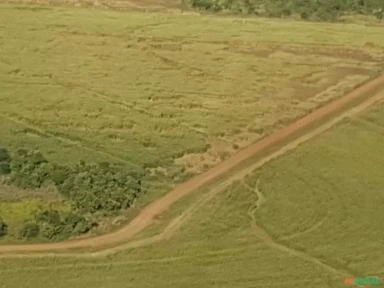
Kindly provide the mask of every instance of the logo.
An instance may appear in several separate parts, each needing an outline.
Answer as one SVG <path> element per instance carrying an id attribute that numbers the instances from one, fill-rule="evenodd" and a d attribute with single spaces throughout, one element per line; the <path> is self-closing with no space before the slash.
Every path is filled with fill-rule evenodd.
<path id="1" fill-rule="evenodd" d="M 376 286 L 381 284 L 382 282 L 380 278 L 376 276 L 371 276 L 367 277 L 361 277 L 351 278 L 347 278 L 344 280 L 344 284 L 350 286 Z"/>

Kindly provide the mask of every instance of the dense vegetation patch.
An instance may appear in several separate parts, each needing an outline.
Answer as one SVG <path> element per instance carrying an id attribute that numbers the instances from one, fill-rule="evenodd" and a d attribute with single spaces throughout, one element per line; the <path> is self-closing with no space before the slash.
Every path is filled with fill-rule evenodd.
<path id="1" fill-rule="evenodd" d="M 122 167 L 114 164 L 104 162 L 99 164 L 88 164 L 82 161 L 74 167 L 51 163 L 38 151 L 29 151 L 21 148 L 11 155 L 6 149 L 0 147 L 0 162 L 3 168 L 2 173 L 8 183 L 23 189 L 40 188 L 46 185 L 55 186 L 57 190 L 70 204 L 71 210 L 63 212 L 52 208 L 38 212 L 34 217 L 26 222 L 19 232 L 19 239 L 29 239 L 39 236 L 52 240 L 68 238 L 69 236 L 78 235 L 89 231 L 97 224 L 96 219 L 98 215 L 106 216 L 131 207 L 141 191 L 141 175 L 126 170 Z M 4 221 L 0 219 L 0 237 L 5 235 L 8 227 Z"/>
<path id="2" fill-rule="evenodd" d="M 9 154 L 7 150 L 3 148 L 0 147 L 0 175 L 2 175 L 9 174 L 11 170 L 10 169 L 10 163 L 11 159 Z"/>
<path id="3" fill-rule="evenodd" d="M 2 237 L 6 235 L 7 233 L 8 226 L 1 217 L 0 219 L 0 237 Z"/>
<path id="4" fill-rule="evenodd" d="M 302 19 L 319 20 L 334 20 L 341 16 L 348 14 L 354 14 L 373 15 L 382 20 L 384 13 L 384 1 L 380 0 L 188 0 L 192 7 L 212 11 L 230 11 L 272 17 L 281 17 L 295 15 L 299 15 Z"/>

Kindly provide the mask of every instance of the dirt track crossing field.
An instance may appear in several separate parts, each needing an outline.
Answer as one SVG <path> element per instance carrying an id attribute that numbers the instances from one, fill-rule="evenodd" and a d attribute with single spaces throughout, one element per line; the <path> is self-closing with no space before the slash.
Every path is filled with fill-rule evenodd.
<path id="1" fill-rule="evenodd" d="M 167 237 L 192 213 L 201 205 L 210 199 L 213 194 L 221 191 L 234 181 L 240 179 L 249 172 L 270 160 L 294 148 L 298 145 L 316 135 L 328 129 L 345 117 L 360 111 L 382 99 L 383 95 L 379 91 L 384 90 L 384 76 L 380 76 L 339 99 L 332 102 L 316 110 L 295 122 L 258 142 L 254 143 L 212 169 L 189 180 L 177 186 L 171 191 L 161 198 L 144 208 L 137 217 L 133 219 L 130 223 L 118 231 L 108 234 L 91 238 L 78 239 L 56 243 L 44 244 L 6 245 L 0 246 L 0 253 L 35 252 L 39 252 L 80 248 L 99 248 L 117 246 L 129 240 L 147 227 L 152 224 L 156 216 L 164 212 L 179 200 L 200 188 L 237 169 L 246 161 L 258 155 L 264 157 L 256 163 L 249 164 L 238 173 L 234 173 L 221 183 L 204 198 L 199 201 L 196 207 L 192 207 L 170 224 L 166 230 L 160 236 L 142 240 L 151 243 L 157 239 Z M 323 125 L 317 128 L 312 126 L 324 121 Z"/>

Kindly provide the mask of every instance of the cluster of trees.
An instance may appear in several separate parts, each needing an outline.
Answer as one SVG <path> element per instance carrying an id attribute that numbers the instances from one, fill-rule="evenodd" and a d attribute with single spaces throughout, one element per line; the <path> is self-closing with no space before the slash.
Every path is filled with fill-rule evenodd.
<path id="1" fill-rule="evenodd" d="M 99 211 L 103 211 L 109 213 L 130 207 L 141 192 L 141 181 L 136 178 L 123 169 L 106 163 L 96 164 L 86 164 L 83 161 L 70 172 L 66 169 L 61 168 L 60 173 L 56 173 L 55 183 L 62 194 L 72 200 L 75 209 L 84 213 L 94 213 Z M 65 179 L 62 175 L 66 175 Z"/>
<path id="2" fill-rule="evenodd" d="M 46 182 L 48 182 L 52 167 L 49 163 L 43 156 L 40 152 L 36 151 L 29 151 L 22 149 L 13 154 L 10 162 L 10 182 L 15 185 L 19 187 L 24 189 L 29 188 L 39 188 Z"/>
<path id="3" fill-rule="evenodd" d="M 213 11 L 231 11 L 270 17 L 281 17 L 295 15 L 299 15 L 302 19 L 317 20 L 334 20 L 343 15 L 348 14 L 358 14 L 373 15 L 380 19 L 384 16 L 384 0 L 187 0 L 191 6 L 195 8 Z"/>
<path id="4" fill-rule="evenodd" d="M 141 192 L 141 174 L 128 171 L 121 167 L 111 163 L 89 164 L 81 162 L 73 167 L 51 163 L 38 151 L 19 150 L 11 155 L 6 149 L 0 147 L 0 159 L 1 175 L 7 175 L 9 183 L 24 189 L 31 188 L 39 188 L 45 185 L 54 185 L 62 196 L 68 200 L 72 208 L 71 212 L 65 213 L 54 210 L 43 211 L 24 225 L 19 236 L 27 239 L 40 236 L 53 240 L 66 238 L 71 235 L 76 235 L 87 232 L 96 225 L 94 219 L 99 214 L 108 215 L 130 207 Z M 0 220 L 0 237 L 6 234 L 7 227 L 4 222 Z"/>

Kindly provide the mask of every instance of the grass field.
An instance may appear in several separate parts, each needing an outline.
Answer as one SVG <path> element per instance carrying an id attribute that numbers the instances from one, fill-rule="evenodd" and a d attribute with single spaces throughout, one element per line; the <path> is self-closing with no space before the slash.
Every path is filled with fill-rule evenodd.
<path id="1" fill-rule="evenodd" d="M 203 168 L 196 164 L 212 165 L 236 149 L 262 137 L 276 127 L 301 115 L 323 102 L 339 96 L 381 70 L 384 59 L 382 27 L 368 27 L 356 25 L 303 23 L 265 20 L 251 20 L 151 13 L 127 13 L 49 8 L 1 6 L 1 56 L 0 60 L 1 94 L 1 137 L 3 145 L 38 147 L 57 162 L 103 159 L 122 161 L 135 166 L 169 169 L 178 160 L 200 172 Z"/>
<path id="2" fill-rule="evenodd" d="M 0 8 L 0 144 L 14 150 L 18 148 L 38 149 L 53 162 L 74 164 L 80 160 L 119 162 L 132 169 L 146 169 L 147 175 L 146 184 L 148 193 L 141 198 L 138 208 L 169 190 L 173 183 L 181 181 L 216 164 L 238 150 L 324 103 L 338 97 L 375 75 L 382 70 L 384 59 L 384 27 L 352 24 L 323 24 L 276 20 L 205 16 L 170 13 L 116 12 L 93 9 L 73 9 L 44 6 L 13 6 L 5 3 Z M 0 216 L 10 210 L 4 204 L 0 210 Z"/>
<path id="3" fill-rule="evenodd" d="M 384 277 L 383 240 L 382 224 L 384 217 L 382 206 L 384 202 L 383 158 L 378 156 L 384 154 L 384 118 L 382 113 L 384 106 L 383 102 L 365 112 L 347 119 L 333 128 L 282 157 L 253 172 L 222 193 L 217 195 L 192 215 L 170 239 L 144 247 L 124 251 L 106 257 L 86 258 L 34 258 L 12 259 L 2 258 L 0 262 L 0 287 L 85 287 L 201 287 L 344 287 L 344 278 L 352 276 L 373 276 Z M 193 199 L 186 199 L 168 212 L 158 221 L 160 226 L 166 224 L 180 210 L 185 210 Z"/>
<path id="4" fill-rule="evenodd" d="M 10 148 L 39 148 L 52 162 L 72 164 L 80 160 L 121 162 L 128 168 L 146 170 L 148 191 L 136 209 L 167 191 L 172 184 L 207 169 L 246 145 L 259 139 L 318 106 L 342 95 L 381 71 L 384 63 L 384 27 L 359 24 L 327 24 L 261 19 L 204 16 L 169 13 L 118 12 L 41 6 L 15 6 L 0 4 L 0 144 Z M 322 135 L 249 175 L 197 208 L 169 239 L 104 257 L 4 258 L 0 255 L 0 288 L 26 287 L 275 287 L 345 287 L 343 279 L 350 276 L 384 276 L 383 228 L 384 180 L 383 173 L 384 103 L 358 116 L 348 119 Z M 28 192 L 0 184 L 0 216 L 20 223 L 41 205 L 62 202 L 55 191 L 43 190 Z M 158 219 L 158 223 L 139 235 L 137 239 L 158 234 L 173 219 L 205 195 L 203 191 L 180 202 Z"/>
<path id="5" fill-rule="evenodd" d="M 339 96 L 381 70 L 384 59 L 384 45 L 383 28 L 340 24 L 332 25 L 263 20 L 250 20 L 152 13 L 129 13 L 51 8 L 15 7 L 1 6 L 0 72 L 1 86 L 1 143 L 11 147 L 38 147 L 53 160 L 59 162 L 76 162 L 80 159 L 92 161 L 101 160 L 123 161 L 134 166 L 157 168 L 165 173 L 180 161 L 193 171 L 202 171 L 202 164 L 211 165 L 240 147 L 258 139 L 275 128 L 303 114 L 323 102 Z"/>

